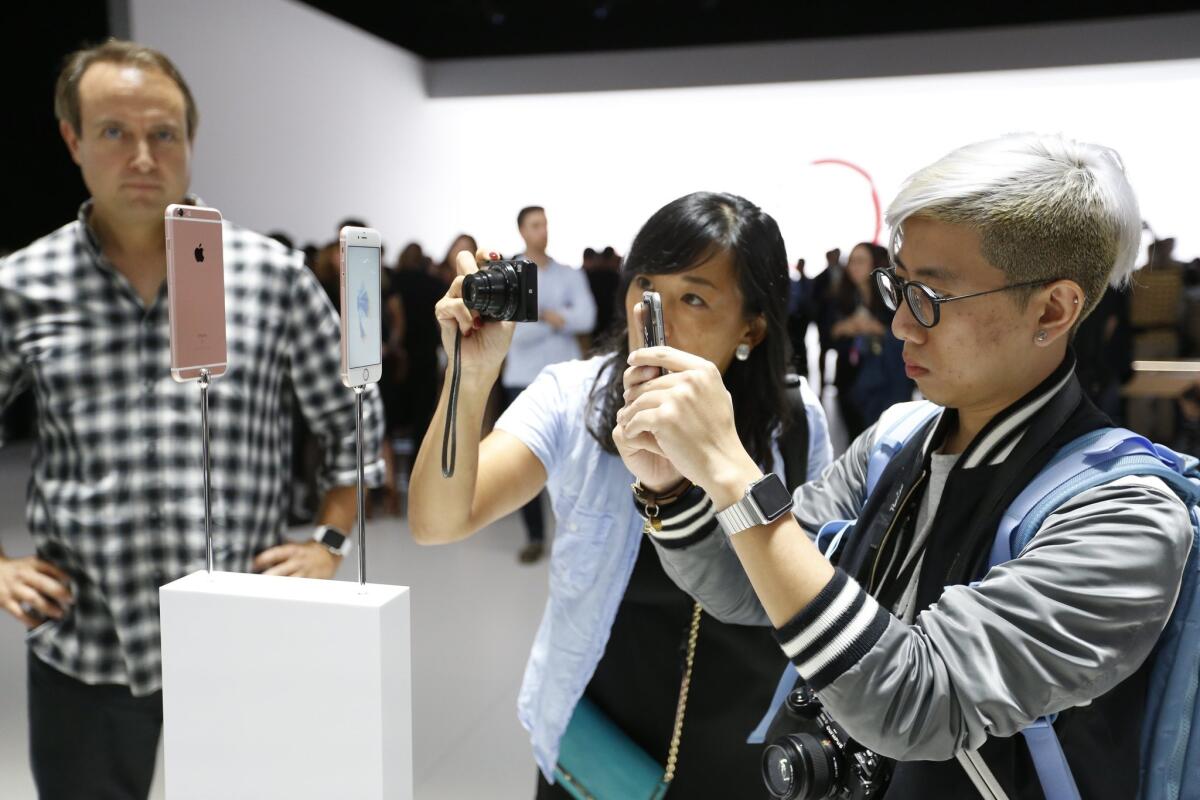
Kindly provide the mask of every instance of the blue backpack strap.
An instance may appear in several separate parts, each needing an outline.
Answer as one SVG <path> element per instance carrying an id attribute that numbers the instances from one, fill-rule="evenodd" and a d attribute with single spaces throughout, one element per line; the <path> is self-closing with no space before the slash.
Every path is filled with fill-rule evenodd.
<path id="1" fill-rule="evenodd" d="M 869 455 L 867 467 L 867 481 L 864 499 L 872 494 L 882 474 L 892 459 L 927 421 L 943 409 L 928 401 L 917 401 L 893 406 L 884 412 L 877 424 L 874 446 Z"/>
<path id="2" fill-rule="evenodd" d="M 874 444 L 868 456 L 866 488 L 864 502 L 874 491 L 882 474 L 892 459 L 930 418 L 941 411 L 941 407 L 926 401 L 897 404 L 885 411 L 878 421 Z M 852 534 L 856 520 L 833 520 L 824 524 L 816 533 L 815 542 L 819 550 L 829 559 L 833 558 L 847 534 Z"/>
<path id="3" fill-rule="evenodd" d="M 1191 507 L 1194 538 L 1200 529 L 1195 507 L 1200 500 L 1200 477 L 1194 458 L 1179 455 L 1126 429 L 1103 429 L 1084 435 L 1062 449 L 1012 503 L 1000 522 L 989 560 L 989 567 L 1019 557 L 1050 514 L 1081 492 L 1129 475 L 1160 477 Z M 1191 720 L 1197 696 L 1196 680 L 1200 673 L 1200 626 L 1192 624 L 1190 641 L 1180 635 L 1170 636 L 1170 622 L 1161 640 L 1173 651 L 1157 662 L 1150 682 L 1154 687 L 1156 674 L 1166 672 L 1159 680 L 1162 686 L 1173 682 L 1176 694 L 1166 689 L 1150 690 L 1143 737 L 1143 763 L 1155 763 L 1154 753 L 1167 750 L 1175 757 L 1163 772 L 1168 776 L 1183 771 L 1189 731 L 1158 724 L 1163 696 L 1191 698 L 1184 715 Z M 1047 800 L 1076 799 L 1080 796 L 1052 725 L 1053 718 L 1042 717 L 1023 731 Z M 1188 598 L 1198 601 L 1194 545 L 1180 595 L 1180 608 Z M 1149 789 L 1143 773 L 1143 797 L 1174 797 L 1160 789 Z M 1179 663 L 1180 652 L 1188 663 Z"/>
<path id="4" fill-rule="evenodd" d="M 747 744 L 763 744 L 768 730 L 778 711 L 783 705 L 788 694 L 795 686 L 799 678 L 799 674 L 791 663 L 787 663 L 784 669 L 766 713 L 757 726 L 751 733 L 747 740 Z"/>
<path id="5" fill-rule="evenodd" d="M 1184 479 L 1179 471 L 1184 465 L 1182 457 L 1126 429 L 1106 428 L 1085 434 L 1061 449 L 1010 505 L 1002 517 L 988 562 L 988 568 L 1017 557 L 1025 548 L 1048 516 L 1065 502 L 1079 493 L 1127 475 L 1159 475 L 1178 492 L 1177 482 Z"/>
<path id="6" fill-rule="evenodd" d="M 1080 795 L 1059 740 L 1053 727 L 1056 715 L 1040 718 L 1022 731 L 1031 755 L 1046 800 L 1080 800 Z"/>

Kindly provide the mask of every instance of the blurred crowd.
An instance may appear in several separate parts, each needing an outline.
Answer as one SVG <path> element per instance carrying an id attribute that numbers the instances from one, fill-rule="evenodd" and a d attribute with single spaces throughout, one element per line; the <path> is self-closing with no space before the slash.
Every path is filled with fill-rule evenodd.
<path id="1" fill-rule="evenodd" d="M 1153 379 L 1153 365 L 1138 379 L 1133 363 L 1200 359 L 1200 259 L 1179 260 L 1173 238 L 1153 238 L 1130 287 L 1108 290 L 1097 309 L 1080 326 L 1074 342 L 1081 382 L 1095 403 L 1117 423 L 1185 452 L 1200 453 L 1200 379 L 1191 385 Z M 872 424 L 889 405 L 912 398 L 915 387 L 905 374 L 901 344 L 890 331 L 892 313 L 883 305 L 870 277 L 873 270 L 889 265 L 885 247 L 861 241 L 844 254 L 839 247 L 826 252 L 824 265 L 813 271 L 802 258 L 794 265 L 787 303 L 794 372 L 806 376 L 829 410 L 839 449 Z M 447 363 L 433 309 L 455 276 L 455 259 L 460 252 L 475 253 L 480 245 L 473 236 L 462 232 L 436 260 L 417 241 L 407 243 L 393 259 L 385 252 L 383 278 L 383 375 L 380 386 L 385 406 L 388 433 L 384 456 L 390 472 L 384 486 L 372 499 L 372 511 L 401 515 L 410 464 L 433 415 Z M 595 309 L 594 321 L 573 335 L 579 355 L 587 355 L 603 340 L 616 314 L 622 257 L 613 246 L 584 249 L 578 263 Z M 298 413 L 294 427 L 291 523 L 298 524 L 313 520 L 319 495 L 315 485 L 320 449 Z M 329 242 L 298 245 L 284 231 L 268 234 L 284 245 L 299 250 L 336 308 L 339 302 L 337 230 L 346 225 L 366 227 L 366 220 L 349 218 L 338 223 Z M 13 403 L 3 421 L 6 440 L 30 436 L 35 405 L 28 393 Z M 489 427 L 509 401 L 502 381 L 493 393 L 485 427 Z M 526 513 L 527 528 L 539 530 L 534 510 Z M 534 561 L 542 554 L 536 546 L 525 558 Z M 541 212 L 543 256 L 545 245 L 545 212 Z"/>

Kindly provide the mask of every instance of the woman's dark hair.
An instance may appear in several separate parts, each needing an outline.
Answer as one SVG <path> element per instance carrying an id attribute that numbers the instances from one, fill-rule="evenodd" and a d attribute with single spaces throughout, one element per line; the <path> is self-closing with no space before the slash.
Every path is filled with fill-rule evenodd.
<path id="1" fill-rule="evenodd" d="M 725 251 L 731 255 L 743 302 L 743 311 L 747 319 L 763 315 L 766 335 L 745 362 L 733 360 L 724 375 L 724 384 L 731 394 L 736 428 L 747 451 L 762 468 L 770 469 L 771 443 L 780 426 L 790 422 L 785 378 L 790 358 L 786 322 L 786 303 L 790 287 L 784 243 L 776 222 L 758 207 L 738 195 L 698 192 L 681 197 L 658 210 L 640 229 L 622 266 L 614 322 L 602 352 L 610 353 L 589 396 L 588 429 L 606 452 L 617 453 L 612 437 L 617 411 L 623 406 L 623 372 L 629 352 L 625 297 L 636 275 L 674 274 L 688 270 Z"/>
<path id="2" fill-rule="evenodd" d="M 841 280 L 837 282 L 834 297 L 834 306 L 842 317 L 852 314 L 860 302 L 868 308 L 873 314 L 890 319 L 892 312 L 887 310 L 872 281 L 865 297 L 859 297 L 858 288 L 850 278 L 848 271 L 844 271 Z M 887 248 L 871 242 L 860 242 L 850 249 L 850 255 L 861 246 L 869 250 L 872 261 L 872 271 L 876 269 L 887 269 L 890 265 Z"/>
<path id="3" fill-rule="evenodd" d="M 454 248 L 460 239 L 466 239 L 470 244 L 470 253 L 474 256 L 478 249 L 478 245 L 474 237 L 465 233 L 459 233 L 452 241 L 444 257 L 439 266 L 443 269 L 448 269 L 452 275 L 456 269 L 453 259 L 454 253 Z"/>

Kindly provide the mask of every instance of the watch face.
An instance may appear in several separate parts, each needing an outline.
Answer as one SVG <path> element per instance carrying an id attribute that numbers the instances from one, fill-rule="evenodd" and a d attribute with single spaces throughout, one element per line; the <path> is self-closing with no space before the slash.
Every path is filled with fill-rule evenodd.
<path id="1" fill-rule="evenodd" d="M 346 540 L 345 536 L 331 528 L 325 528 L 322 533 L 321 538 L 321 543 L 330 548 L 336 550 L 342 547 Z"/>
<path id="2" fill-rule="evenodd" d="M 792 497 L 779 477 L 775 473 L 771 473 L 750 487 L 750 493 L 754 501 L 765 518 L 769 521 L 777 519 L 792 508 L 793 502 Z"/>

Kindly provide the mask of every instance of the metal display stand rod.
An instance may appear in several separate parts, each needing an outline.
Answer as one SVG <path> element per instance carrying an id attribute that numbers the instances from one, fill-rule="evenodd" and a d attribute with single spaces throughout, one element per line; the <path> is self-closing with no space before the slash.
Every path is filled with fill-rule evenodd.
<path id="1" fill-rule="evenodd" d="M 214 546 L 212 532 L 210 487 L 211 481 L 211 469 L 209 447 L 210 440 L 208 414 L 208 391 L 210 380 L 210 371 L 202 368 L 199 379 L 201 403 L 202 443 L 204 509 L 204 524 L 205 532 L 207 572 L 211 576 L 214 570 Z"/>
<path id="2" fill-rule="evenodd" d="M 360 587 L 365 593 L 366 577 L 365 486 L 364 448 L 363 419 L 363 402 L 364 386 L 355 386 L 355 390 L 358 478 L 357 488 L 358 558 L 358 578 Z"/>

